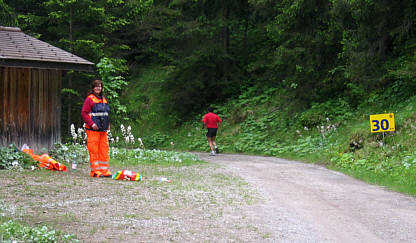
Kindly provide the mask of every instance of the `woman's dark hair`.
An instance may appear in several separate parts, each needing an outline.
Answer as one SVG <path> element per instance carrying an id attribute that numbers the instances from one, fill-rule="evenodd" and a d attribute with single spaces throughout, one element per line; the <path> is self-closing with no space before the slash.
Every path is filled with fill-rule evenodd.
<path id="1" fill-rule="evenodd" d="M 100 92 L 99 96 L 104 96 L 104 95 L 103 91 L 104 87 L 102 80 L 96 79 L 92 81 L 91 86 L 91 90 L 90 94 L 94 94 L 94 89 L 96 86 L 100 86 L 102 87 L 101 94 Z"/>
<path id="2" fill-rule="evenodd" d="M 207 111 L 208 109 L 208 112 L 213 112 L 215 110 L 211 107 L 208 107 Z"/>

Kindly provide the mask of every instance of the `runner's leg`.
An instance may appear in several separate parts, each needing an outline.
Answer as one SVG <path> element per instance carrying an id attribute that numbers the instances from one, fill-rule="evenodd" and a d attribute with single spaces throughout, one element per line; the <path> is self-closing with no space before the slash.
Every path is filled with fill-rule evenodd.
<path id="1" fill-rule="evenodd" d="M 213 136 L 212 138 L 212 142 L 214 149 L 215 153 L 219 153 L 219 152 L 216 142 L 216 136 Z"/>
<path id="2" fill-rule="evenodd" d="M 215 149 L 217 147 L 216 140 L 215 141 L 216 137 L 217 136 L 214 136 L 211 138 L 212 144 L 214 147 Z"/>
<path id="3" fill-rule="evenodd" d="M 213 143 L 212 138 L 213 137 L 207 137 L 210 148 L 211 151 L 214 151 Z"/>

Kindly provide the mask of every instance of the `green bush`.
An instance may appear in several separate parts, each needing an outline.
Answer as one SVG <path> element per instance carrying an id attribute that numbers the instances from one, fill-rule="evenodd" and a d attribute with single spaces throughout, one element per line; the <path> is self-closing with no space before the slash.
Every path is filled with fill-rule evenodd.
<path id="1" fill-rule="evenodd" d="M 31 242 L 42 243 L 65 242 L 79 242 L 73 235 L 65 234 L 61 233 L 61 232 L 49 229 L 47 226 L 37 227 L 31 227 L 25 226 L 10 220 L 1 224 L 0 225 L 0 242 Z"/>
<path id="2" fill-rule="evenodd" d="M 324 124 L 327 120 L 344 121 L 352 117 L 353 114 L 352 109 L 348 103 L 343 99 L 337 99 L 335 100 L 330 100 L 323 103 L 316 103 L 312 104 L 311 108 L 305 111 L 300 115 L 299 120 L 301 127 L 313 128 L 320 125 Z"/>
<path id="3" fill-rule="evenodd" d="M 53 148 L 49 151 L 49 155 L 53 158 L 59 162 L 69 164 L 73 162 L 74 161 L 76 161 L 76 163 L 85 163 L 89 162 L 89 156 L 87 148 L 84 145 L 68 143 L 69 144 L 63 144 L 57 143 L 59 144 L 55 144 Z"/>
<path id="4" fill-rule="evenodd" d="M 143 142 L 147 149 L 148 148 L 156 148 L 165 147 L 169 145 L 171 141 L 169 136 L 161 133 L 160 132 L 156 132 L 152 134 L 145 137 L 143 137 Z"/>
<path id="5" fill-rule="evenodd" d="M 38 162 L 33 160 L 30 155 L 24 153 L 17 148 L 14 144 L 11 144 L 7 147 L 0 147 L 0 169 L 24 169 L 31 168 L 31 166 L 37 166 Z"/>

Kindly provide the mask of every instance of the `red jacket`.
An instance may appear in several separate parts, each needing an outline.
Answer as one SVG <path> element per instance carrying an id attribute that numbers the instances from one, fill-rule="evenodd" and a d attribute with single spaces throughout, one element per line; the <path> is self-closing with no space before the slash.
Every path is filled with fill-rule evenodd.
<path id="1" fill-rule="evenodd" d="M 90 129 L 94 123 L 99 127 L 99 131 L 103 131 L 107 130 L 109 125 L 109 121 L 108 114 L 110 110 L 109 109 L 108 103 L 105 97 L 98 97 L 91 93 L 85 100 L 82 108 L 81 115 L 83 119 L 86 124 L 86 129 Z"/>

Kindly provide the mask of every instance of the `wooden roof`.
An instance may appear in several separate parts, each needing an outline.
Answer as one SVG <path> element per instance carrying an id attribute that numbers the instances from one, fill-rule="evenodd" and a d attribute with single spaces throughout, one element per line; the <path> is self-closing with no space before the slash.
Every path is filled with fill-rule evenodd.
<path id="1" fill-rule="evenodd" d="M 29 67 L 47 69 L 76 70 L 79 71 L 93 71 L 94 63 L 88 61 L 61 49 L 25 34 L 19 28 L 13 27 L 6 27 L 0 26 L 0 66 L 15 67 Z"/>

